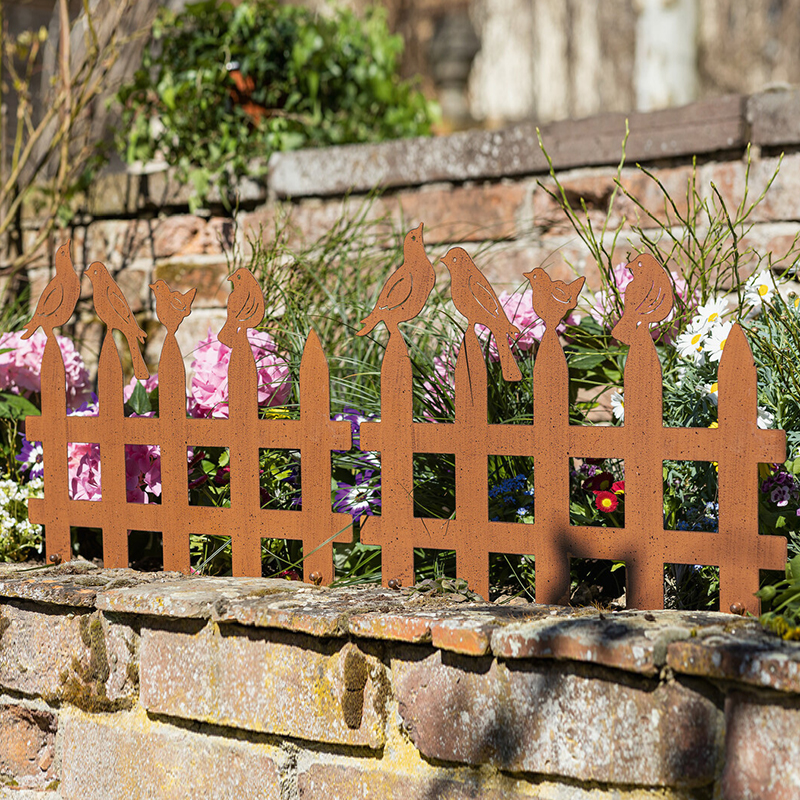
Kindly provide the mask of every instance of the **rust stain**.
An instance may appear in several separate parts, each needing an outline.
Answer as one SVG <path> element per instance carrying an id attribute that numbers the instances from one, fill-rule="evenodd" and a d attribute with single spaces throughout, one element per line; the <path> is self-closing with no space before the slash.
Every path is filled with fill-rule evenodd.
<path id="1" fill-rule="evenodd" d="M 663 608 L 663 567 L 666 562 L 719 565 L 721 609 L 737 603 L 756 614 L 759 569 L 782 569 L 787 547 L 784 538 L 758 535 L 758 463 L 785 460 L 785 432 L 757 429 L 756 366 L 742 329 L 734 324 L 719 367 L 719 427 L 715 429 L 665 429 L 662 419 L 662 374 L 649 326 L 667 318 L 674 302 L 667 272 L 650 254 L 638 255 L 629 265 L 635 277 L 626 290 L 624 313 L 612 333 L 630 347 L 625 373 L 625 424 L 610 428 L 569 425 L 569 370 L 555 327 L 576 304 L 584 278 L 568 283 L 552 280 L 542 268 L 525 274 L 532 287 L 534 309 L 546 325 L 533 371 L 532 425 L 489 425 L 487 419 L 487 371 L 475 324 L 486 325 L 495 338 L 505 380 L 522 379 L 508 343 L 518 331 L 507 318 L 490 283 L 463 248 L 452 248 L 442 260 L 451 272 L 454 305 L 468 320 L 455 369 L 455 420 L 451 423 L 414 422 L 412 411 L 412 368 L 399 324 L 420 314 L 434 284 L 434 269 L 425 252 L 422 224 L 405 234 L 403 263 L 388 279 L 359 336 L 369 333 L 382 321 L 390 333 L 381 369 L 381 420 L 362 424 L 361 447 L 381 453 L 382 513 L 362 524 L 362 542 L 382 546 L 383 583 L 414 584 L 413 549 L 418 546 L 456 550 L 458 574 L 480 595 L 489 595 L 489 552 L 513 552 L 535 555 L 537 603 L 559 603 L 569 592 L 569 557 L 625 560 L 629 607 Z M 231 536 L 234 575 L 261 575 L 261 538 L 301 539 L 304 545 L 304 573 L 327 585 L 333 580 L 332 541 L 349 539 L 349 516 L 331 511 L 331 451 L 350 448 L 350 423 L 331 420 L 328 364 L 316 333 L 308 335 L 300 370 L 300 420 L 258 418 L 256 367 L 246 333 L 264 319 L 264 298 L 254 276 L 244 268 L 235 271 L 220 340 L 231 346 L 228 419 L 191 419 L 186 416 L 186 376 L 175 332 L 190 313 L 195 290 L 180 294 L 161 279 L 153 284 L 157 316 L 167 331 L 159 363 L 159 417 L 124 418 L 122 366 L 113 337 L 105 336 L 98 371 L 99 416 L 66 417 L 65 370 L 53 328 L 69 320 L 78 298 L 68 241 L 56 254 L 56 275 L 44 290 L 26 334 L 41 326 L 48 336 L 42 363 L 42 416 L 27 418 L 29 438 L 43 441 L 46 500 L 30 500 L 30 520 L 45 525 L 47 557 L 70 558 L 70 526 L 102 527 L 105 566 L 128 566 L 128 529 L 163 531 L 164 569 L 189 571 L 189 533 Z M 713 534 L 663 529 L 662 468 L 667 459 L 716 461 L 719 465 L 719 531 Z M 622 458 L 626 466 L 625 528 L 582 527 L 569 524 L 569 456 Z M 488 454 L 526 456 L 534 461 L 535 524 L 488 521 Z M 450 521 L 413 517 L 413 453 L 451 453 L 456 457 L 456 509 Z M 189 446 L 227 446 L 230 452 L 231 502 L 229 509 L 188 505 L 186 453 Z M 299 449 L 303 468 L 302 511 L 260 509 L 259 448 Z M 101 263 L 89 266 L 97 313 L 108 329 L 119 328 L 128 341 L 137 375 L 147 374 L 137 343 L 144 338 L 123 295 Z M 158 444 L 161 450 L 162 500 L 160 504 L 127 503 L 125 480 L 125 444 Z M 71 501 L 67 483 L 68 441 L 98 442 L 102 466 L 102 498 L 99 502 Z"/>

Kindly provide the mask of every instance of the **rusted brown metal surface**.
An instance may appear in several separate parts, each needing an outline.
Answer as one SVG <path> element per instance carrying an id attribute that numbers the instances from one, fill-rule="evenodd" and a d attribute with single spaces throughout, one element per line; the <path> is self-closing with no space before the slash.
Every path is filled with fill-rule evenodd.
<path id="1" fill-rule="evenodd" d="M 405 235 L 403 263 L 388 279 L 360 335 L 384 322 L 390 334 L 381 370 L 381 419 L 361 425 L 361 449 L 381 452 L 382 511 L 362 524 L 361 541 L 382 546 L 382 581 L 414 582 L 413 548 L 455 549 L 458 573 L 479 595 L 488 596 L 490 552 L 534 555 L 537 602 L 558 603 L 569 597 L 569 557 L 625 560 L 628 606 L 662 608 L 664 563 L 719 565 L 721 609 L 736 601 L 756 613 L 759 569 L 782 569 L 787 554 L 784 537 L 758 535 L 758 464 L 785 460 L 785 433 L 757 428 L 756 369 L 742 329 L 734 324 L 719 367 L 719 428 L 711 429 L 664 428 L 662 417 L 662 375 L 649 326 L 668 318 L 673 301 L 669 275 L 650 255 L 637 256 L 629 265 L 635 277 L 625 292 L 625 312 L 612 333 L 630 347 L 624 378 L 625 423 L 617 428 L 569 425 L 567 363 L 555 328 L 577 302 L 584 278 L 564 285 L 539 268 L 525 274 L 532 287 L 534 309 L 546 325 L 534 366 L 532 425 L 488 424 L 487 371 L 475 325 L 486 325 L 495 339 L 505 380 L 522 379 L 508 344 L 515 332 L 489 282 L 462 248 L 452 248 L 442 260 L 451 273 L 454 305 L 468 320 L 455 369 L 455 417 L 452 423 L 417 422 L 412 415 L 412 367 L 399 324 L 419 315 L 434 285 L 435 272 L 424 248 L 422 224 Z M 186 375 L 175 331 L 190 313 L 194 292 L 172 292 L 164 281 L 153 283 L 157 315 L 167 332 L 159 364 L 159 417 L 124 418 L 122 366 L 110 329 L 118 328 L 127 339 L 137 376 L 147 374 L 137 345 L 144 337 L 118 287 L 99 261 L 89 267 L 97 313 L 107 327 L 98 372 L 99 416 L 67 417 L 64 366 L 52 328 L 67 321 L 78 299 L 68 244 L 58 250 L 56 274 L 39 301 L 27 335 L 41 324 L 48 337 L 42 368 L 42 416 L 27 418 L 27 438 L 44 442 L 45 499 L 30 501 L 30 520 L 45 525 L 47 557 L 70 558 L 70 526 L 102 527 L 105 566 L 128 566 L 128 529 L 162 531 L 165 569 L 189 571 L 189 534 L 231 536 L 234 575 L 261 575 L 261 538 L 300 539 L 303 543 L 305 576 L 318 572 L 326 584 L 333 579 L 332 540 L 350 539 L 349 516 L 331 511 L 331 451 L 350 448 L 350 423 L 331 420 L 328 365 L 316 333 L 309 333 L 300 370 L 300 420 L 258 418 L 256 367 L 246 333 L 264 319 L 264 300 L 257 282 L 247 269 L 236 270 L 220 340 L 231 347 L 228 419 L 191 419 L 186 416 Z M 664 460 L 716 461 L 719 466 L 719 532 L 664 530 L 662 474 Z M 624 458 L 626 506 L 624 528 L 581 527 L 569 523 L 569 457 Z M 489 455 L 517 455 L 534 459 L 535 523 L 529 524 L 488 521 L 488 460 Z M 413 516 L 413 454 L 455 454 L 456 507 L 453 520 L 424 519 Z M 299 449 L 302 463 L 302 511 L 260 509 L 259 454 L 259 448 Z M 187 447 L 228 447 L 230 454 L 230 508 L 189 506 L 187 479 Z M 127 503 L 125 480 L 125 444 L 158 444 L 161 452 L 162 492 L 160 504 Z M 102 499 L 98 502 L 70 500 L 67 474 L 67 442 L 98 442 L 102 467 Z"/>

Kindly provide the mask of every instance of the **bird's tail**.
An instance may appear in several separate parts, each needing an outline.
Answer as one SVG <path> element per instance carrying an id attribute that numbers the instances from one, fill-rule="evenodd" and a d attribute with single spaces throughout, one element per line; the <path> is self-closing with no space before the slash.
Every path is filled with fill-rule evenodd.
<path id="1" fill-rule="evenodd" d="M 142 355 L 137 343 L 135 337 L 127 337 L 131 355 L 133 368 L 135 377 L 141 381 L 147 380 L 150 376 Z"/>
<path id="2" fill-rule="evenodd" d="M 373 314 L 370 314 L 368 317 L 361 321 L 362 326 L 363 325 L 362 329 L 356 332 L 356 335 L 363 336 L 371 332 L 380 320 L 380 316 L 376 316 L 373 320 Z"/>
<path id="3" fill-rule="evenodd" d="M 521 381 L 522 375 L 508 343 L 507 335 L 503 332 L 499 338 L 495 338 L 503 376 L 506 381 Z"/>

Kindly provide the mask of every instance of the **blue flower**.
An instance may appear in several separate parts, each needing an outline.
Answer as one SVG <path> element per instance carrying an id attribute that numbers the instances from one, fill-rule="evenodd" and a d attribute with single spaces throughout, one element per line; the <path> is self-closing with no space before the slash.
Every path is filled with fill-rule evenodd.
<path id="1" fill-rule="evenodd" d="M 22 447 L 19 454 L 16 456 L 16 460 L 21 462 L 21 471 L 28 471 L 28 479 L 43 478 L 43 448 L 41 442 L 29 442 L 23 434 L 19 434 L 22 440 Z"/>

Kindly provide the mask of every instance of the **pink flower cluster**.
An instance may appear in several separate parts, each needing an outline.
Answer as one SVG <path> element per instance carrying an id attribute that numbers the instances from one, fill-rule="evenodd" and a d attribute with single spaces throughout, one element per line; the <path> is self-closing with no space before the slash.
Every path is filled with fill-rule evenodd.
<path id="1" fill-rule="evenodd" d="M 47 337 L 42 331 L 38 331 L 28 339 L 23 339 L 20 332 L 0 334 L 0 390 L 6 390 L 16 394 L 41 393 L 41 368 Z M 76 407 L 89 398 L 91 390 L 88 373 L 79 353 L 70 339 L 62 336 L 57 336 L 57 341 L 61 350 L 66 373 L 67 404 L 71 407 Z"/>
<path id="2" fill-rule="evenodd" d="M 209 327 L 208 336 L 198 344 L 195 350 L 196 356 L 191 366 L 194 372 L 190 387 L 192 416 L 228 418 L 228 368 L 231 351 L 229 347 L 220 343 Z M 283 405 L 289 397 L 291 388 L 289 367 L 285 360 L 277 355 L 275 342 L 267 332 L 248 329 L 247 333 L 257 368 L 258 382 L 258 403 L 260 407 Z"/>
<path id="3" fill-rule="evenodd" d="M 189 411 L 195 417 L 227 417 L 228 383 L 227 372 L 231 349 L 220 343 L 210 329 L 208 335 L 196 348 L 197 355 L 192 365 L 195 372 L 190 386 Z M 256 363 L 258 376 L 258 401 L 260 406 L 273 406 L 287 402 L 291 387 L 289 365 L 277 354 L 274 340 L 265 332 L 248 330 L 248 336 Z M 154 502 L 161 494 L 160 448 L 156 445 L 125 445 L 127 502 L 143 503 Z M 68 443 L 69 490 L 72 500 L 101 500 L 101 466 L 99 445 L 95 443 Z M 39 391 L 38 370 L 34 379 L 32 371 L 24 372 L 18 368 L 7 371 L 16 380 L 21 374 L 25 383 L 8 383 L 23 390 Z M 92 402 L 85 402 L 71 415 L 96 416 L 98 412 L 97 398 L 93 396 Z M 58 337 L 67 361 L 71 356 L 80 359 L 69 340 Z M 143 385 L 149 394 L 158 386 L 158 375 L 153 375 Z M 126 401 L 130 399 L 137 382 L 134 378 L 125 388 L 124 397 Z M 88 389 L 88 377 L 81 361 L 80 366 L 85 379 L 77 385 Z M 41 449 L 39 444 L 32 445 L 23 440 L 25 446 Z M 72 362 L 67 376 L 76 371 Z M 35 358 L 26 355 L 31 364 Z M 38 460 L 27 458 L 32 464 Z M 12 358 L 5 362 L 17 363 Z"/>

